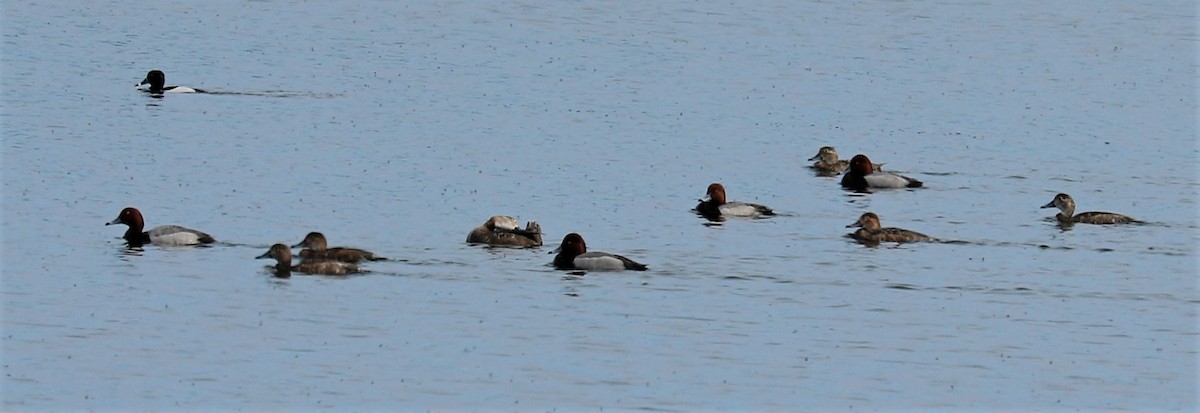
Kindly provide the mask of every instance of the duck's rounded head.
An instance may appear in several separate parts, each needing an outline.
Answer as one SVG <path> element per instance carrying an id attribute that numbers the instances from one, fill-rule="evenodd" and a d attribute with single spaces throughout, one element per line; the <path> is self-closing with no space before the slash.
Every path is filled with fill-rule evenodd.
<path id="1" fill-rule="evenodd" d="M 560 246 L 555 252 L 565 253 L 571 255 L 579 255 L 587 252 L 586 244 L 582 236 L 576 233 L 569 233 L 564 237 Z"/>
<path id="2" fill-rule="evenodd" d="M 115 219 L 105 224 L 107 225 L 124 224 L 139 231 L 144 225 L 144 220 L 142 215 L 138 209 L 132 207 L 128 207 L 123 209 Z"/>
<path id="3" fill-rule="evenodd" d="M 309 248 L 315 250 L 323 250 L 327 248 L 327 242 L 325 236 L 319 232 L 309 232 L 302 241 L 292 246 L 293 247 Z"/>
<path id="4" fill-rule="evenodd" d="M 881 228 L 881 224 L 878 215 L 872 212 L 869 212 L 862 214 L 856 222 L 846 226 L 849 227 L 859 227 L 870 230 L 873 230 Z"/>
<path id="5" fill-rule="evenodd" d="M 874 173 L 874 165 L 868 157 L 862 154 L 857 154 L 850 160 L 849 167 L 851 171 L 859 174 L 866 175 Z"/>
<path id="6" fill-rule="evenodd" d="M 812 161 L 815 160 L 819 160 L 824 163 L 832 163 L 838 161 L 838 155 L 834 147 L 830 146 L 825 146 L 820 148 L 817 154 L 808 160 Z"/>
<path id="7" fill-rule="evenodd" d="M 261 255 L 256 257 L 256 259 L 261 259 L 272 258 L 282 263 L 290 263 L 292 259 L 292 254 L 290 249 L 287 245 L 278 243 L 271 246 L 267 252 Z"/>
<path id="8" fill-rule="evenodd" d="M 708 186 L 706 193 L 709 201 L 715 206 L 724 205 L 727 201 L 725 189 L 721 183 L 713 183 Z"/>
<path id="9" fill-rule="evenodd" d="M 1059 193 L 1048 203 L 1042 206 L 1041 208 L 1057 208 L 1064 211 L 1069 209 L 1073 210 L 1075 206 L 1073 199 L 1070 195 L 1063 193 Z"/>
<path id="10" fill-rule="evenodd" d="M 138 85 L 150 85 L 151 90 L 162 90 L 165 84 L 165 75 L 162 71 L 158 70 L 152 70 L 147 73 L 145 79 Z"/>

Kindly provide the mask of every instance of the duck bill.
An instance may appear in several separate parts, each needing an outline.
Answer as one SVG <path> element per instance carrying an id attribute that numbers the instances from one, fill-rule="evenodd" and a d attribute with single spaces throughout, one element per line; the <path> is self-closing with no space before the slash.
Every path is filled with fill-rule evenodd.
<path id="1" fill-rule="evenodd" d="M 106 226 L 111 225 L 121 224 L 120 218 L 119 217 L 105 224 Z"/>
<path id="2" fill-rule="evenodd" d="M 1053 201 L 1050 202 L 1040 207 L 1041 208 L 1052 208 L 1056 207 Z"/>
<path id="3" fill-rule="evenodd" d="M 812 156 L 814 157 L 809 158 L 808 161 L 812 161 L 817 160 L 820 158 L 820 153 L 817 153 L 819 154 Z"/>
<path id="4" fill-rule="evenodd" d="M 259 256 L 255 257 L 257 259 L 262 259 L 273 258 L 269 255 L 271 254 L 270 251 L 267 252 Z"/>
<path id="5" fill-rule="evenodd" d="M 844 226 L 847 228 L 857 227 L 861 227 L 861 224 L 858 222 L 857 222 Z"/>

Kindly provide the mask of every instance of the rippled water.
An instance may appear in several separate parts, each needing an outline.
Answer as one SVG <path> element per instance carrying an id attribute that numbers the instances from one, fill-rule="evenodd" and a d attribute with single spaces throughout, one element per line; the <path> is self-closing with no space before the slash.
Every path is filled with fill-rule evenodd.
<path id="1" fill-rule="evenodd" d="M 635 3 L 432 3 L 96 2 L 49 7 L 6 1 L 3 13 L 3 385 L 4 410 L 418 410 L 1191 410 L 1197 407 L 1197 15 L 1191 2 L 1052 4 L 1033 2 L 911 3 L 907 2 Z M 552 245 L 569 231 L 583 234 L 592 249 L 619 253 L 651 265 L 648 272 L 574 275 L 551 269 L 552 248 L 491 250 L 462 243 L 470 229 L 496 213 L 540 221 Z M 336 244 L 366 248 L 393 259 L 370 263 L 362 276 L 272 278 L 257 257 L 275 242 L 292 244 L 316 229 Z M 845 158 L 859 152 L 927 183 L 919 190 L 853 194 L 804 167 L 822 145 L 835 145 Z M 149 225 L 179 224 L 204 230 L 223 241 L 214 247 L 125 249 L 120 228 L 103 226 L 127 205 L 141 208 Z M 732 199 L 768 204 L 781 216 L 711 225 L 689 211 L 710 182 L 724 182 Z M 878 212 L 885 224 L 921 231 L 950 242 L 863 247 L 844 236 L 864 211 Z M 1126 213 L 1147 224 L 1058 228 L 1043 205 L 1058 192 L 1071 193 L 1082 209 Z M 154 98 L 132 88 L 152 67 L 166 71 L 168 82 L 219 92 Z"/>

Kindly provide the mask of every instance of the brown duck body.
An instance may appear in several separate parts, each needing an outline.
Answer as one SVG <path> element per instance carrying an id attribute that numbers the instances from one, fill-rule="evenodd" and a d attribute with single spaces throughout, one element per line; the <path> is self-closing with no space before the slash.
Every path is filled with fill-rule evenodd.
<path id="1" fill-rule="evenodd" d="M 1058 193 L 1052 201 L 1040 208 L 1058 208 L 1061 212 L 1055 215 L 1058 222 L 1067 224 L 1072 223 L 1101 224 L 1101 225 L 1110 224 L 1132 223 L 1137 221 L 1131 217 L 1119 214 L 1107 212 L 1085 212 L 1074 215 L 1075 203 L 1070 195 L 1063 193 Z"/>
<path id="2" fill-rule="evenodd" d="M 860 242 L 869 243 L 894 242 L 902 243 L 911 242 L 929 241 L 933 239 L 925 234 L 900 228 L 882 228 L 878 215 L 868 212 L 861 215 L 859 219 L 854 223 L 846 227 L 862 227 L 849 235 Z"/>
<path id="3" fill-rule="evenodd" d="M 306 248 L 300 251 L 299 255 L 302 260 L 331 260 L 352 263 L 356 263 L 365 260 L 370 261 L 385 260 L 386 258 L 378 256 L 368 251 L 359 249 L 342 247 L 328 248 L 325 236 L 319 232 L 310 232 L 301 242 L 292 246 Z"/>
<path id="4" fill-rule="evenodd" d="M 530 247 L 543 245 L 541 225 L 534 221 L 528 221 L 524 230 L 518 228 L 518 221 L 510 216 L 493 216 L 483 224 L 473 229 L 466 238 L 466 242 L 485 244 L 496 246 L 507 246 Z"/>
<path id="5" fill-rule="evenodd" d="M 278 261 L 274 267 L 277 277 L 286 278 L 293 272 L 316 275 L 346 275 L 358 272 L 356 264 L 331 260 L 307 261 L 291 266 L 292 256 L 290 248 L 283 244 L 274 244 L 267 252 L 257 257 L 259 259 L 272 258 Z"/>

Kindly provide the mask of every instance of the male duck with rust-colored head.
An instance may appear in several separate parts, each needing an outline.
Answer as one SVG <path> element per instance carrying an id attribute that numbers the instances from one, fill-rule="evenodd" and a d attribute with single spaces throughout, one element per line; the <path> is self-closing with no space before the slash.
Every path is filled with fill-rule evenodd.
<path id="1" fill-rule="evenodd" d="M 144 219 L 138 208 L 128 207 L 122 210 L 116 219 L 105 224 L 108 225 L 124 224 L 129 227 L 123 238 L 131 245 L 137 246 L 147 244 L 174 246 L 194 245 L 214 243 L 215 239 L 208 234 L 200 231 L 176 225 L 165 225 L 156 227 L 148 231 L 143 232 L 144 226 Z"/>
<path id="2" fill-rule="evenodd" d="M 565 236 L 559 248 L 550 253 L 557 253 L 553 263 L 557 269 L 566 270 L 618 271 L 625 270 L 631 270 L 642 271 L 647 269 L 646 265 L 634 261 L 623 256 L 598 251 L 588 252 L 584 239 L 578 233 L 571 233 Z"/>
<path id="3" fill-rule="evenodd" d="M 843 176 L 841 184 L 844 188 L 859 191 L 878 188 L 914 188 L 921 187 L 923 183 L 915 179 L 904 176 L 876 170 L 874 165 L 867 156 L 859 154 L 850 159 L 849 168 Z"/>
<path id="4" fill-rule="evenodd" d="M 721 183 L 713 183 L 708 186 L 705 199 L 701 199 L 695 209 L 700 214 L 710 219 L 714 219 L 722 217 L 741 217 L 756 218 L 766 216 L 775 215 L 772 209 L 763 205 L 736 201 L 727 201 L 725 189 Z"/>

